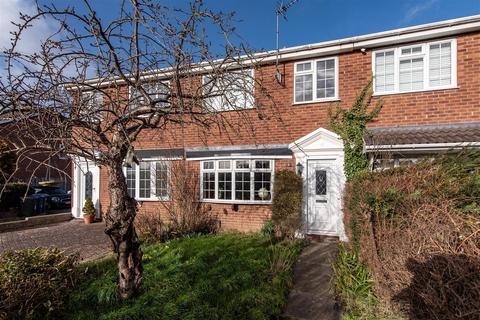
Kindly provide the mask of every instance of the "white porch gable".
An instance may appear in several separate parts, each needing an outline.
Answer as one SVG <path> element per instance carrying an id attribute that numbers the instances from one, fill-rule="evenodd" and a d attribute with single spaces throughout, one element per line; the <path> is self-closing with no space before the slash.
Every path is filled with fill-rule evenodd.
<path id="1" fill-rule="evenodd" d="M 337 236 L 343 241 L 347 240 L 344 227 L 342 205 L 345 182 L 343 142 L 339 136 L 333 132 L 323 128 L 320 128 L 300 138 L 289 145 L 295 157 L 297 166 L 303 168 L 302 175 L 304 179 L 304 223 L 305 233 L 311 234 Z"/>

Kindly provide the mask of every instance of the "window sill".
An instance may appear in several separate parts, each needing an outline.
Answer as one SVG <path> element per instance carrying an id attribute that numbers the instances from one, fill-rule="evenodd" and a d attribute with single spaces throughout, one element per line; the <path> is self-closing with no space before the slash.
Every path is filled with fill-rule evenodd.
<path id="1" fill-rule="evenodd" d="M 204 106 L 203 109 L 203 113 L 208 114 L 224 113 L 233 112 L 240 112 L 244 111 L 251 110 L 255 109 L 257 107 L 252 105 L 253 106 L 234 108 L 235 109 L 219 110 L 206 110 Z"/>
<path id="2" fill-rule="evenodd" d="M 458 86 L 448 86 L 446 87 L 439 87 L 426 89 L 410 91 L 395 92 L 381 93 L 375 93 L 371 96 L 382 96 L 395 95 L 406 94 L 417 93 L 434 91 L 451 90 L 457 89 L 461 88 Z"/>
<path id="3" fill-rule="evenodd" d="M 227 204 L 249 205 L 271 205 L 272 203 L 272 201 L 271 200 L 263 201 L 251 201 L 231 200 L 225 200 L 205 199 L 201 199 L 200 202 L 207 203 Z"/>
<path id="4" fill-rule="evenodd" d="M 302 102 L 293 102 L 292 104 L 293 106 L 302 105 L 315 104 L 328 102 L 332 102 L 341 101 L 341 99 L 337 97 L 333 97 L 335 98 L 331 98 L 325 99 L 317 100 Z"/>

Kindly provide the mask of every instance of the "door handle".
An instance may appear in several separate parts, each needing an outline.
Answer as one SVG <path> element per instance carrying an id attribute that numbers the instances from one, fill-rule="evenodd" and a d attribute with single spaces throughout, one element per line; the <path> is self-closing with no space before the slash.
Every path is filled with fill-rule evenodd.
<path id="1" fill-rule="evenodd" d="M 316 200 L 316 203 L 327 203 L 327 200 Z"/>

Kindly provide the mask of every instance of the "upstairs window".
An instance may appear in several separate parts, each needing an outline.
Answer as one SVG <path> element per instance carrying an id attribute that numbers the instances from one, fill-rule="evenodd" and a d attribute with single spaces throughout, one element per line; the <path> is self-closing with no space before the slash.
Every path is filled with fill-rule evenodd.
<path id="1" fill-rule="evenodd" d="M 373 52 L 374 93 L 378 94 L 383 94 L 409 92 L 451 88 L 456 86 L 456 42 L 454 39 L 437 42 L 426 43 L 415 45 L 395 48 Z"/>
<path id="2" fill-rule="evenodd" d="M 251 202 L 270 203 L 272 198 L 273 172 L 273 160 L 209 160 L 201 162 L 201 196 L 202 200 L 223 202 Z"/>
<path id="3" fill-rule="evenodd" d="M 405 48 L 401 49 L 399 61 L 399 89 L 401 92 L 422 90 L 424 87 L 424 57 L 423 46 L 414 46 L 416 47 Z"/>
<path id="4" fill-rule="evenodd" d="M 390 51 L 379 52 L 375 54 L 375 69 L 376 73 L 375 80 L 375 92 L 393 92 L 395 89 L 395 69 L 394 50 L 388 50 Z"/>
<path id="5" fill-rule="evenodd" d="M 249 109 L 254 107 L 254 76 L 252 68 L 247 70 L 241 70 L 233 71 L 220 75 L 207 75 L 203 77 L 203 93 L 205 97 L 203 102 L 205 111 L 210 112 L 217 112 L 244 109 Z"/>
<path id="6" fill-rule="evenodd" d="M 98 91 L 87 91 L 81 93 L 81 97 L 79 113 L 82 117 L 92 117 L 93 119 L 98 121 L 100 116 L 99 114 L 101 109 L 103 108 L 103 96 L 102 92 Z"/>
<path id="7" fill-rule="evenodd" d="M 334 100 L 338 98 L 338 62 L 337 58 L 329 58 L 312 61 L 300 62 L 295 64 L 294 97 L 294 103 L 317 102 Z"/>
<path id="8" fill-rule="evenodd" d="M 160 101 L 156 105 L 156 107 L 166 107 L 169 105 L 168 101 L 169 90 L 169 82 L 155 81 L 153 82 L 149 82 L 142 84 L 143 88 L 152 100 Z M 145 106 L 147 102 L 144 96 L 139 89 L 130 86 L 129 93 L 130 97 L 130 101 L 129 108 L 134 109 L 141 106 Z"/>
<path id="9" fill-rule="evenodd" d="M 429 83 L 430 87 L 435 87 L 448 86 L 452 84 L 452 42 L 445 42 L 443 43 L 429 44 Z"/>
<path id="10" fill-rule="evenodd" d="M 129 168 L 125 168 L 125 174 L 128 194 L 137 200 L 168 200 L 170 191 L 169 186 L 170 166 L 168 161 L 143 161 L 138 165 L 134 164 Z"/>

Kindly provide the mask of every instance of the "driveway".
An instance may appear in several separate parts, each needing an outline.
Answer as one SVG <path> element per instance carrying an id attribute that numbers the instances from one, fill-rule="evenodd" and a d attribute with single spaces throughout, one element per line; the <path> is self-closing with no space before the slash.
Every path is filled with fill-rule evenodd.
<path id="1" fill-rule="evenodd" d="M 5 251 L 39 247 L 55 247 L 65 251 L 67 253 L 72 253 L 79 252 L 81 260 L 89 260 L 104 256 L 111 251 L 110 246 L 110 241 L 104 233 L 105 224 L 100 222 L 88 225 L 84 225 L 83 220 L 72 220 L 67 222 L 30 229 L 0 233 L 0 253 Z"/>

